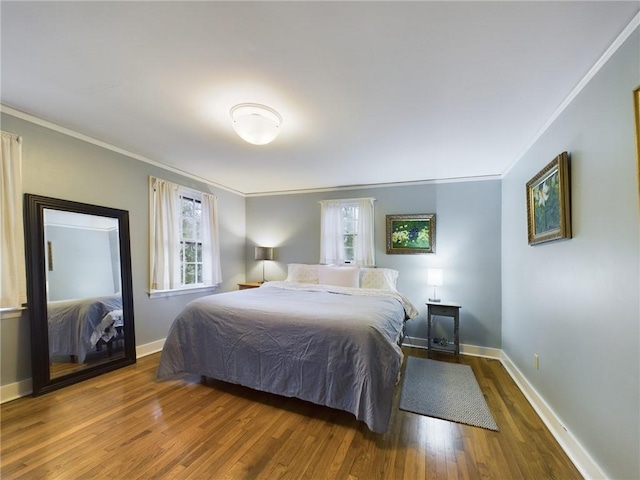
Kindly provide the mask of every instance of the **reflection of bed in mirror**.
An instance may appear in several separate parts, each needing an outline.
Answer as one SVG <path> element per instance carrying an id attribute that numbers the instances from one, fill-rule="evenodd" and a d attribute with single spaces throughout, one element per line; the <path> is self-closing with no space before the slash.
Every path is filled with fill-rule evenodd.
<path id="1" fill-rule="evenodd" d="M 47 316 L 49 343 L 49 356 L 53 375 L 57 375 L 61 364 L 95 363 L 113 355 L 113 348 L 118 339 L 123 339 L 123 318 L 119 263 L 118 221 L 114 218 L 48 209 L 43 210 L 44 231 L 47 255 L 46 267 L 47 305 Z"/>
<path id="2" fill-rule="evenodd" d="M 84 363 L 88 353 L 98 351 L 105 347 L 111 355 L 115 342 L 123 338 L 123 323 L 122 300 L 121 294 L 116 295 L 48 302 L 48 318 L 49 352 L 52 363 L 58 357 L 67 357 L 62 361 L 71 361 L 79 363 Z"/>

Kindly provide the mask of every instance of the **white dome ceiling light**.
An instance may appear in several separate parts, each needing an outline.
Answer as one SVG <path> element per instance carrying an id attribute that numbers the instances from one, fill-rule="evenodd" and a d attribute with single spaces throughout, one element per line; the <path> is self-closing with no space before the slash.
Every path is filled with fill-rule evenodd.
<path id="1" fill-rule="evenodd" d="M 253 103 L 244 103 L 233 106 L 230 111 L 233 122 L 233 127 L 236 132 L 241 138 L 249 143 L 256 145 L 262 145 L 270 143 L 276 138 L 279 133 L 279 128 L 282 122 L 282 118 L 279 113 L 267 106 Z"/>

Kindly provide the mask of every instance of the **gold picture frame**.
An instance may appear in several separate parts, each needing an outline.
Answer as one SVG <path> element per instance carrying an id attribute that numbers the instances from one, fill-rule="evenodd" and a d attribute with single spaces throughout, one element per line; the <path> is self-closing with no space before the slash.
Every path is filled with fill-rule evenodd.
<path id="1" fill-rule="evenodd" d="M 635 129 L 636 153 L 636 157 L 637 165 L 636 169 L 638 184 L 638 195 L 639 207 L 640 205 L 640 86 L 634 90 L 633 95 L 634 107 Z"/>
<path id="2" fill-rule="evenodd" d="M 435 214 L 402 214 L 398 215 L 386 215 L 386 250 L 387 254 L 416 254 L 435 253 Z"/>
<path id="3" fill-rule="evenodd" d="M 547 165 L 526 184 L 528 232 L 528 241 L 530 245 L 561 239 L 571 238 L 570 198 L 570 184 L 569 157 L 567 152 L 563 152 Z"/>

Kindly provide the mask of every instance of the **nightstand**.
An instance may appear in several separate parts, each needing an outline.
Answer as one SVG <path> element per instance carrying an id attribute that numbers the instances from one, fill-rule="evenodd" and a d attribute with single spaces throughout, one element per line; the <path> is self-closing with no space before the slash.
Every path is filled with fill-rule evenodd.
<path id="1" fill-rule="evenodd" d="M 428 356 L 431 356 L 431 351 L 445 351 L 454 353 L 457 359 L 459 359 L 459 312 L 462 305 L 452 302 L 426 302 L 427 308 L 427 318 L 428 330 L 427 334 L 428 348 Z M 433 344 L 432 331 L 432 316 L 441 316 L 452 317 L 454 324 L 454 330 L 453 349 Z"/>
<path id="2" fill-rule="evenodd" d="M 259 282 L 254 281 L 250 282 L 238 283 L 238 286 L 240 290 L 256 288 L 260 287 L 263 283 L 264 282 Z"/>

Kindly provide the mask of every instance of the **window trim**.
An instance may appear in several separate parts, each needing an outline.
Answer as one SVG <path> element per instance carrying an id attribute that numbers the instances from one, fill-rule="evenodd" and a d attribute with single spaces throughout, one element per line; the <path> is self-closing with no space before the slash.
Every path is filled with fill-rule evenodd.
<path id="1" fill-rule="evenodd" d="M 149 298 L 159 298 L 190 294 L 201 293 L 211 293 L 218 287 L 213 285 L 205 285 L 201 284 L 199 285 L 189 286 L 175 289 L 163 290 L 151 290 L 147 291 Z"/>

